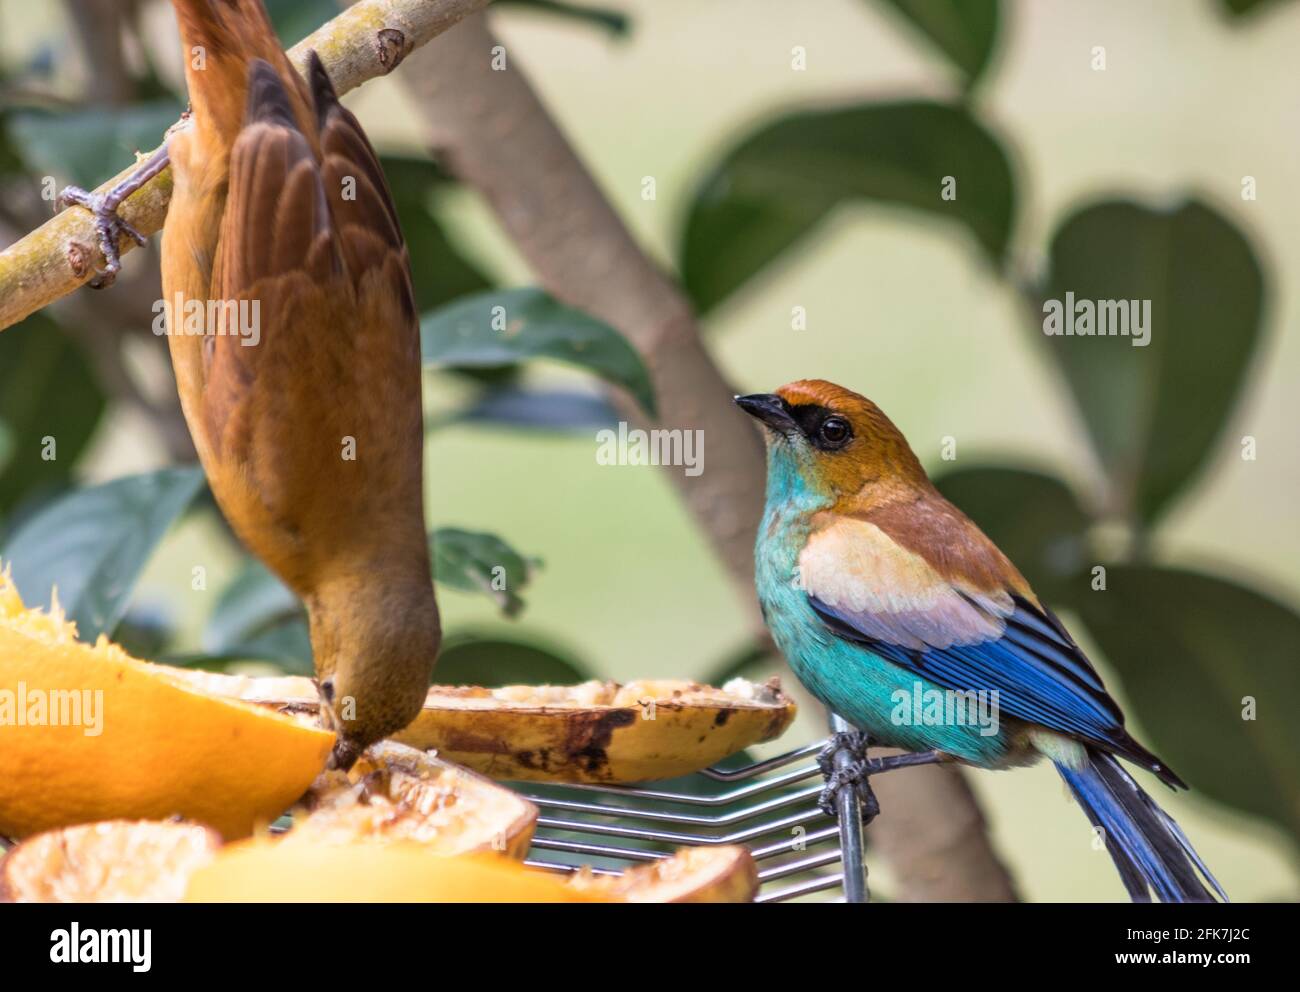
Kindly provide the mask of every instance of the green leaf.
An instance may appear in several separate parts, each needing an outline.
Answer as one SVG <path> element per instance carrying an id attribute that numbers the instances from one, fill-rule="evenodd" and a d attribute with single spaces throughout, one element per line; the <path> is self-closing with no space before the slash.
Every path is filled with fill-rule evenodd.
<path id="1" fill-rule="evenodd" d="M 151 150 L 163 142 L 166 130 L 176 121 L 184 108 L 174 100 L 166 99 L 117 108 L 105 107 L 67 112 L 24 111 L 13 114 L 10 119 L 10 132 L 14 145 L 32 173 L 56 176 L 88 189 L 95 187 L 134 162 L 134 152 Z"/>
<path id="2" fill-rule="evenodd" d="M 339 14 L 339 4 L 334 0 L 265 0 L 265 6 L 283 46 L 287 48 L 302 40 L 321 26 Z"/>
<path id="3" fill-rule="evenodd" d="M 656 415 L 655 400 L 649 375 L 638 354 L 613 327 L 556 301 L 539 289 L 527 288 L 480 293 L 426 315 L 421 322 L 422 354 L 426 365 L 477 368 L 511 365 L 534 358 L 549 358 L 584 369 L 628 390 L 650 416 Z"/>
<path id="4" fill-rule="evenodd" d="M 216 658 L 263 658 L 271 660 L 312 659 L 302 605 L 295 595 L 257 560 L 249 559 L 235 578 L 223 590 L 206 625 L 201 641 L 204 655 Z M 536 559 L 522 557 L 496 536 L 445 527 L 430 535 L 436 581 L 449 587 L 490 595 L 508 617 L 516 615 L 525 605 L 519 595 L 538 563 Z M 503 570 L 498 577 L 493 570 L 499 567 Z"/>
<path id="5" fill-rule="evenodd" d="M 381 162 L 408 246 L 417 306 L 421 312 L 447 304 L 463 296 L 488 289 L 493 284 L 474 264 L 461 255 L 448 239 L 433 211 L 433 199 L 438 189 L 451 185 L 453 181 L 431 159 L 412 156 L 383 155 Z"/>
<path id="6" fill-rule="evenodd" d="M 8 120 L 12 113 L 4 109 L 0 109 L 0 177 L 22 173 L 24 169 L 23 163 L 14 149 L 13 143 L 8 132 L 9 127 Z"/>
<path id="7" fill-rule="evenodd" d="M 5 470 L 14 452 L 15 445 L 13 431 L 4 421 L 0 419 L 0 478 L 2 478 Z"/>
<path id="8" fill-rule="evenodd" d="M 437 192 L 458 186 L 458 180 L 430 156 L 392 152 L 381 152 L 379 156 L 386 180 L 395 197 L 402 196 L 414 199 L 426 199 Z"/>
<path id="9" fill-rule="evenodd" d="M 844 201 L 865 200 L 914 208 L 964 225 L 996 266 L 1002 265 L 1014 220 L 1015 188 L 1009 160 L 996 138 L 961 107 L 913 100 L 793 113 L 758 128 L 722 156 L 695 194 L 685 228 L 680 255 L 680 269 L 685 286 L 700 312 L 711 309 L 806 236 L 834 206 Z M 955 179 L 955 199 L 943 199 L 945 177 Z"/>
<path id="10" fill-rule="evenodd" d="M 137 581 L 159 541 L 204 485 L 204 475 L 199 466 L 186 466 L 120 478 L 104 484 L 76 490 L 57 499 L 25 520 L 8 539 L 0 556 L 12 563 L 15 582 L 27 605 L 49 605 L 53 586 L 69 619 L 76 623 L 81 640 L 93 642 L 100 633 L 110 634 L 124 614 Z"/>
<path id="11" fill-rule="evenodd" d="M 1249 19 L 1255 14 L 1270 8 L 1279 6 L 1290 0 L 1219 0 L 1219 6 L 1233 17 L 1234 21 Z"/>
<path id="12" fill-rule="evenodd" d="M 611 35 L 622 38 L 628 35 L 631 25 L 630 17 L 620 11 L 608 8 L 590 7 L 553 0 L 497 0 L 496 6 L 516 6 L 552 14 L 562 18 L 588 23 L 606 29 Z"/>
<path id="13" fill-rule="evenodd" d="M 58 325 L 43 314 L 35 314 L 0 335 L 0 419 L 7 427 L 11 448 L 7 464 L 0 464 L 0 515 L 8 512 L 31 493 L 58 489 L 68 481 L 79 456 L 85 449 L 105 409 L 106 400 L 85 354 Z"/>
<path id="14" fill-rule="evenodd" d="M 563 658 L 548 649 L 524 642 L 490 637 L 463 636 L 449 640 L 440 653 L 433 675 L 433 683 L 443 685 L 472 685 L 492 688 L 510 685 L 568 685 L 584 682 L 594 677 L 584 665 L 574 660 Z"/>
<path id="15" fill-rule="evenodd" d="M 1260 336 L 1265 282 L 1251 243 L 1228 219 L 1201 203 L 1192 200 L 1174 209 L 1158 210 L 1130 202 L 1108 201 L 1084 208 L 1066 219 L 1052 239 L 1050 278 L 1044 299 L 1059 301 L 1064 330 L 1069 320 L 1067 292 L 1072 292 L 1076 310 L 1082 301 L 1150 301 L 1149 344 L 1136 347 L 1132 335 L 1090 336 L 1040 334 L 1064 372 L 1112 485 L 1111 507 L 1150 525 L 1206 463 L 1236 402 Z"/>
<path id="16" fill-rule="evenodd" d="M 244 660 L 257 659 L 274 662 L 288 674 L 314 675 L 313 657 L 308 626 L 304 617 L 299 616 L 286 619 L 262 631 L 246 641 L 231 647 L 229 653 Z"/>
<path id="17" fill-rule="evenodd" d="M 1193 572 L 1146 566 L 1108 565 L 1106 590 L 1080 594 L 1076 607 L 1112 665 L 1116 668 L 1150 739 L 1147 743 L 1196 790 L 1243 811 L 1270 819 L 1300 841 L 1300 723 L 1295 720 L 1294 704 L 1300 697 L 1300 614 L 1275 600 L 1230 581 Z M 1243 719 L 1248 696 L 1256 705 L 1255 719 Z"/>
<path id="18" fill-rule="evenodd" d="M 506 386 L 485 391 L 467 408 L 455 415 L 456 421 L 490 423 L 539 430 L 566 431 L 590 431 L 618 424 L 619 416 L 605 397 L 591 393 L 557 389 L 537 390 Z"/>
<path id="19" fill-rule="evenodd" d="M 999 25 L 999 0 L 876 0 L 882 5 L 896 12 L 952 62 L 962 75 L 966 88 L 972 87 L 986 69 L 997 38 Z"/>
<path id="20" fill-rule="evenodd" d="M 836 204 L 838 198 L 831 190 L 804 186 L 797 190 L 794 178 L 787 196 L 759 193 L 747 196 L 731 190 L 725 177 L 707 184 L 695 197 L 682 247 L 681 274 L 684 286 L 701 315 L 710 310 L 809 235 Z"/>
<path id="21" fill-rule="evenodd" d="M 291 617 L 264 629 L 244 642 L 232 643 L 223 651 L 204 651 L 187 655 L 170 655 L 159 660 L 171 665 L 217 671 L 227 671 L 236 666 L 242 666 L 251 661 L 272 663 L 285 673 L 311 676 L 315 674 L 308 627 L 303 616 Z"/>
<path id="22" fill-rule="evenodd" d="M 442 527 L 429 536 L 434 562 L 434 574 L 438 582 L 463 591 L 483 592 L 493 599 L 507 616 L 515 617 L 525 604 L 518 594 L 528 583 L 534 570 L 540 563 L 538 559 L 523 557 L 495 535 Z"/>
<path id="23" fill-rule="evenodd" d="M 204 629 L 201 641 L 204 651 L 213 655 L 226 655 L 236 653 L 269 629 L 289 619 L 303 617 L 303 607 L 297 597 L 259 561 L 249 558 L 236 576 L 222 591 Z"/>
<path id="24" fill-rule="evenodd" d="M 952 470 L 933 480 L 942 494 L 970 517 L 1020 570 L 1038 594 L 1051 602 L 1063 599 L 1077 589 L 1088 560 L 1087 532 L 1091 521 L 1066 485 L 1050 475 L 1028 470 L 990 466 Z"/>
<path id="25" fill-rule="evenodd" d="M 113 633 L 113 640 L 129 654 L 138 659 L 154 660 L 162 654 L 175 633 L 170 617 L 164 612 L 155 607 L 131 608 L 118 623 Z"/>

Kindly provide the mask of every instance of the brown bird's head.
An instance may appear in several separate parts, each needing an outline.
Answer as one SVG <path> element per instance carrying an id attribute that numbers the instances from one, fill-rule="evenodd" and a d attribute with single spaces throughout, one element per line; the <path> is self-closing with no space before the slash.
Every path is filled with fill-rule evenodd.
<path id="1" fill-rule="evenodd" d="M 431 582 L 376 582 L 373 575 L 358 575 L 342 582 L 337 581 L 307 599 L 323 721 L 338 735 L 329 766 L 347 770 L 367 746 L 403 729 L 418 716 L 426 697 L 441 639 L 439 617 Z"/>
<path id="2" fill-rule="evenodd" d="M 774 393 L 739 396 L 734 402 L 763 425 L 769 452 L 769 483 L 788 493 L 796 491 L 833 500 L 854 496 L 873 484 L 890 489 L 929 488 L 927 475 L 901 432 L 870 399 L 826 380 L 799 380 L 778 388 Z"/>

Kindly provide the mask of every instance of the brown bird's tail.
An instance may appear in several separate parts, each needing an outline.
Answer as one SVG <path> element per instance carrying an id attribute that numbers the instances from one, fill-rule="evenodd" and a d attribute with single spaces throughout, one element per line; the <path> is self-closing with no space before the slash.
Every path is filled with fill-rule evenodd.
<path id="1" fill-rule="evenodd" d="M 299 128 L 309 135 L 315 133 L 307 89 L 282 49 L 262 0 L 172 0 L 178 21 L 183 48 L 188 89 L 195 124 L 204 134 L 202 140 L 209 147 L 231 147 L 245 120 L 250 61 L 261 58 L 271 65 L 289 90 Z"/>

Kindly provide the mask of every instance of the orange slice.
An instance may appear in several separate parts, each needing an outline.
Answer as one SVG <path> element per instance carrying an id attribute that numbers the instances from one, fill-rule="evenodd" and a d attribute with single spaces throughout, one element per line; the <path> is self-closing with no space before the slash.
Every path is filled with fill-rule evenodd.
<path id="1" fill-rule="evenodd" d="M 415 842 L 443 856 L 495 851 L 522 861 L 529 847 L 538 815 L 538 809 L 515 793 L 476 774 L 419 750 L 385 741 L 368 749 L 348 773 L 327 771 L 315 783 L 304 801 L 305 815 L 295 817 L 295 823 L 283 842 L 319 841 L 340 843 L 360 839 Z"/>
<path id="2" fill-rule="evenodd" d="M 219 835 L 205 826 L 181 822 L 108 821 L 74 826 L 36 835 L 16 846 L 0 860 L 0 901 L 55 903 L 109 902 L 177 902 L 182 896 L 190 873 L 213 860 L 221 843 Z"/>
<path id="3" fill-rule="evenodd" d="M 626 902 L 701 903 L 739 903 L 752 901 L 759 889 L 757 867 L 748 849 L 742 846 L 723 846 L 714 848 L 699 847 L 679 849 L 673 856 L 652 863 L 632 868 L 620 875 L 596 875 L 586 868 L 571 878 L 570 883 L 578 891 Z"/>
<path id="4" fill-rule="evenodd" d="M 242 837 L 276 818 L 307 789 L 322 769 L 334 742 L 333 734 L 316 726 L 313 716 L 281 713 L 197 686 L 190 672 L 137 660 L 102 636 L 94 646 L 77 641 L 75 629 L 56 607 L 49 612 L 25 609 L 7 573 L 0 574 L 0 834 L 14 838 L 68 825 L 106 819 L 164 819 L 176 815 L 208 824 L 228 838 Z"/>

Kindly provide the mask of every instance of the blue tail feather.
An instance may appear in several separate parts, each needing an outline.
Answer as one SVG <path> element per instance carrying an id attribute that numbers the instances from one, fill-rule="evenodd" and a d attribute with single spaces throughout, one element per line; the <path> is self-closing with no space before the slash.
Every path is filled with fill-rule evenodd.
<path id="1" fill-rule="evenodd" d="M 1105 844 L 1133 901 L 1149 902 L 1152 891 L 1163 902 L 1212 902 L 1215 894 L 1226 902 L 1228 898 L 1178 826 L 1134 780 L 1113 756 L 1094 748 L 1087 749 L 1088 764 L 1078 770 L 1057 762 L 1056 767 L 1095 826 L 1102 828 Z M 1206 888 L 1207 881 L 1214 892 Z"/>

